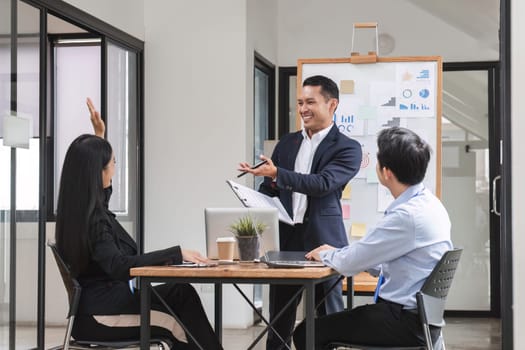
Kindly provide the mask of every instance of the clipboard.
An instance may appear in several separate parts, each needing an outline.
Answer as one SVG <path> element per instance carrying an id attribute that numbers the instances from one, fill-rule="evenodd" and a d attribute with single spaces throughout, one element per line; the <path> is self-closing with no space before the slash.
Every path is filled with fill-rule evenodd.
<path id="1" fill-rule="evenodd" d="M 293 219 L 291 218 L 281 202 L 278 197 L 271 197 L 247 187 L 239 184 L 230 180 L 226 181 L 232 190 L 236 195 L 245 207 L 251 207 L 255 208 L 259 207 L 264 207 L 277 208 L 279 217 L 279 221 L 283 222 L 289 225 L 294 225 Z"/>

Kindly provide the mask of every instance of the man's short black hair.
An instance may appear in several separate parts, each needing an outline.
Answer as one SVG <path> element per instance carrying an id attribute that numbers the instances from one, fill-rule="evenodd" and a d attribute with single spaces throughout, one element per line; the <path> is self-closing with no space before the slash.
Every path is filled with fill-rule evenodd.
<path id="1" fill-rule="evenodd" d="M 398 127 L 393 127 L 380 131 L 377 141 L 378 148 L 377 157 L 380 168 L 386 167 L 394 173 L 399 182 L 408 185 L 412 185 L 417 184 L 423 181 L 430 158 L 431 149 L 428 144 L 415 133 L 409 129 Z"/>
<path id="2" fill-rule="evenodd" d="M 331 79 L 321 75 L 315 75 L 317 76 L 312 76 L 304 80 L 302 87 L 303 86 L 320 86 L 321 90 L 320 92 L 326 100 L 333 98 L 339 100 L 339 90 L 336 83 Z"/>

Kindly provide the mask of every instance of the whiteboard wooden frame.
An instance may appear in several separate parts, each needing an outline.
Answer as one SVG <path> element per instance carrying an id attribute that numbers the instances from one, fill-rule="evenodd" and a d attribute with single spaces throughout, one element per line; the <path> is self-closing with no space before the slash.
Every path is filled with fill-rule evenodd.
<path id="1" fill-rule="evenodd" d="M 409 63 L 424 62 L 436 62 L 436 104 L 435 109 L 436 113 L 435 117 L 436 123 L 436 144 L 430 145 L 435 153 L 436 161 L 436 178 L 434 192 L 438 198 L 441 198 L 442 159 L 441 161 L 442 153 L 441 136 L 442 132 L 441 128 L 442 106 L 442 60 L 441 56 L 406 56 L 402 57 L 377 57 L 377 63 L 395 63 L 405 62 Z M 298 98 L 302 90 L 302 82 L 304 81 L 303 72 L 303 65 L 308 64 L 331 64 L 329 63 L 340 64 L 342 63 L 360 66 L 364 64 L 352 63 L 351 58 L 327 58 L 305 59 L 298 59 L 297 64 L 297 94 Z M 302 129 L 302 121 L 298 112 L 296 109 L 296 126 L 297 130 Z M 376 63 L 370 63 L 365 65 L 376 64 Z"/>

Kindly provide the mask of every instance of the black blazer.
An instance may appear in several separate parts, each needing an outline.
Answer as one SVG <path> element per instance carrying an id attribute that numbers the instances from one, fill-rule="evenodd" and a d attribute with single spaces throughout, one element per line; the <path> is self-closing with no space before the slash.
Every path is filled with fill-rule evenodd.
<path id="1" fill-rule="evenodd" d="M 293 250 L 308 251 L 317 247 L 322 244 L 329 244 L 336 247 L 341 247 L 348 244 L 347 236 L 342 217 L 342 211 L 340 202 L 342 191 L 347 183 L 356 175 L 360 168 L 362 153 L 360 143 L 340 133 L 335 123 L 327 135 L 319 145 L 314 155 L 310 174 L 301 174 L 294 171 L 296 157 L 304 137 L 300 131 L 285 135 L 276 146 L 272 155 L 272 160 L 277 168 L 277 178 L 275 183 L 267 177 L 261 186 L 260 191 L 271 196 L 278 196 L 289 214 L 293 218 L 292 191 L 307 194 L 308 207 L 305 216 L 305 229 L 300 238 L 294 232 L 294 227 L 280 222 L 280 250 Z"/>
<path id="2" fill-rule="evenodd" d="M 116 219 L 114 214 L 107 210 L 92 223 L 98 231 L 98 237 L 92 245 L 91 259 L 87 268 L 79 274 L 78 279 L 83 289 L 79 306 L 79 314 L 96 315 L 106 315 L 126 313 L 140 313 L 140 303 L 137 290 L 131 291 L 129 284 L 130 277 L 129 272 L 130 268 L 151 265 L 177 264 L 182 262 L 182 256 L 180 247 L 176 246 L 165 249 L 137 255 L 137 247 L 135 242 Z"/>

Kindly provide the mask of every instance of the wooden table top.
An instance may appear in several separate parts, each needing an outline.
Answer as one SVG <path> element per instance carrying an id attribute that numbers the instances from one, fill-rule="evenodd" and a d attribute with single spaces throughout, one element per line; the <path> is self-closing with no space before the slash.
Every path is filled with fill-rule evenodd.
<path id="1" fill-rule="evenodd" d="M 138 267 L 130 269 L 130 275 L 134 277 L 191 277 L 214 278 L 218 277 L 223 278 L 288 278 L 292 279 L 307 278 L 316 279 L 338 274 L 336 271 L 328 267 L 287 268 L 270 268 L 263 263 L 245 262 L 236 264 L 212 266 L 210 267 L 187 267 L 165 266 L 152 266 Z"/>
<path id="2" fill-rule="evenodd" d="M 354 292 L 374 292 L 376 287 L 378 278 L 373 276 L 366 272 L 362 272 L 352 277 L 353 281 Z M 343 291 L 347 291 L 347 280 L 346 277 L 343 281 Z"/>

